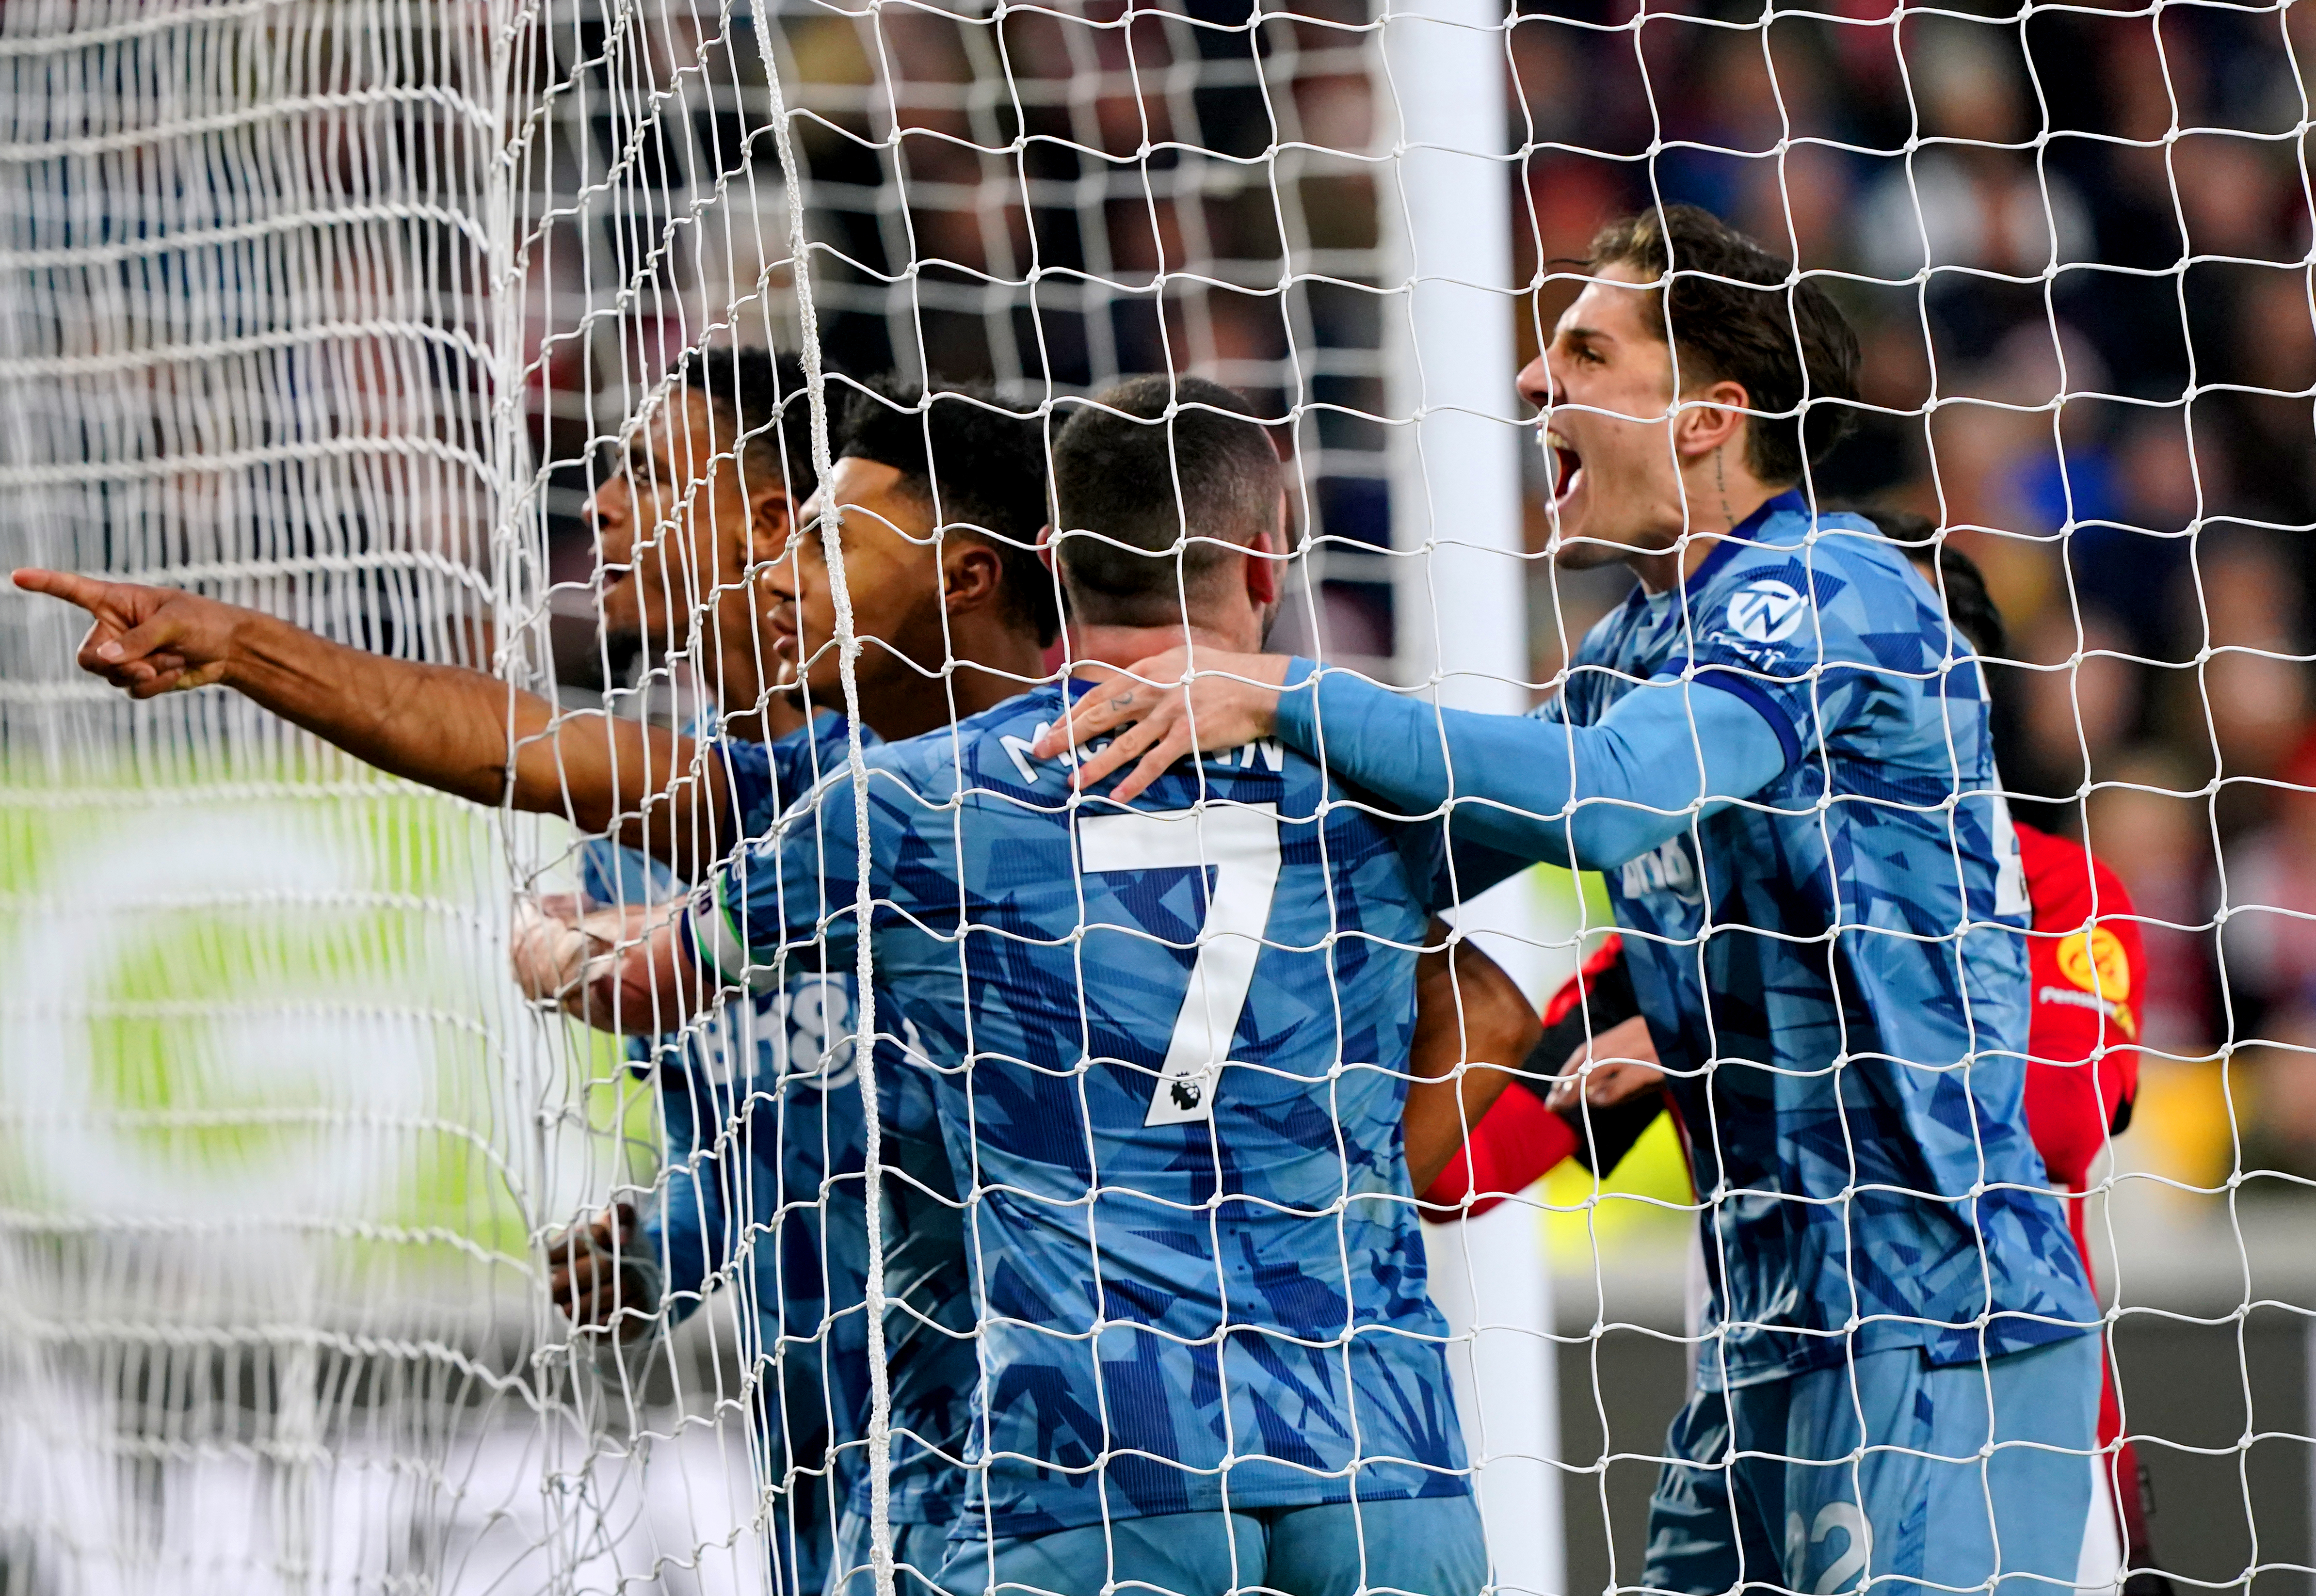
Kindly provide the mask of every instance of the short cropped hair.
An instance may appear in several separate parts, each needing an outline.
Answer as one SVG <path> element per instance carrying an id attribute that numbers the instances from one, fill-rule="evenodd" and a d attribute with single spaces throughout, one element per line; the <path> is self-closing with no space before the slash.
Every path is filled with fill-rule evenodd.
<path id="1" fill-rule="evenodd" d="M 1620 264 L 1662 286 L 1644 321 L 1672 347 L 1678 380 L 1684 389 L 1724 379 L 1741 384 L 1749 396 L 1748 465 L 1763 483 L 1777 485 L 1795 483 L 1849 428 L 1858 391 L 1860 352 L 1856 331 L 1822 288 L 1812 278 L 1793 281 L 1790 265 L 1699 207 L 1673 205 L 1640 212 L 1606 225 L 1591 241 L 1589 263 L 1594 271 Z"/>
<path id="2" fill-rule="evenodd" d="M 680 378 L 687 390 L 707 396 L 723 424 L 733 426 L 734 437 L 717 436 L 716 448 L 719 454 L 738 444 L 739 457 L 748 474 L 771 474 L 780 481 L 792 499 L 800 503 L 816 490 L 816 474 L 812 461 L 808 403 L 802 364 L 793 356 L 774 356 L 762 349 L 721 347 L 693 350 L 683 364 Z"/>
<path id="3" fill-rule="evenodd" d="M 981 542 L 999 556 L 1002 569 L 1002 598 L 1011 616 L 1044 646 L 1058 634 L 1058 607 L 1052 581 L 1037 552 L 1046 517 L 1044 449 L 1039 423 L 1002 408 L 985 384 L 940 384 L 931 393 L 888 378 L 858 385 L 846 411 L 837 457 L 860 457 L 897 470 L 912 494 L 936 509 L 945 526 Z"/>
<path id="4" fill-rule="evenodd" d="M 1949 540 L 1938 539 L 1937 525 L 1929 518 L 1911 512 L 1875 508 L 1857 511 L 1906 554 L 1935 587 L 1941 589 L 1950 622 L 1981 658 L 2000 659 L 2008 652 L 2007 627 L 1979 566 Z"/>
<path id="5" fill-rule="evenodd" d="M 1282 471 L 1278 452 L 1248 401 L 1235 390 L 1201 378 L 1154 376 L 1127 380 L 1096 395 L 1063 426 L 1054 444 L 1055 555 L 1073 614 L 1091 625 L 1159 625 L 1184 621 L 1184 606 L 1211 586 L 1236 554 L 1278 524 Z"/>

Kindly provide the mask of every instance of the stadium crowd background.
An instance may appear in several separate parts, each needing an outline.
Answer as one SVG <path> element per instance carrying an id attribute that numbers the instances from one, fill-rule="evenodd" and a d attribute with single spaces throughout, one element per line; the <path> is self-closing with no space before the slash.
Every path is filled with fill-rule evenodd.
<path id="1" fill-rule="evenodd" d="M 2291 55 L 2316 47 L 2316 12 L 2168 4 L 2160 13 L 2040 11 L 2018 24 L 1909 17 L 1873 0 L 1810 14 L 1652 4 L 1642 26 L 1626 3 L 1523 12 L 1507 39 L 1519 144 L 1516 279 L 1581 253 L 1598 221 L 1653 199 L 1700 201 L 1773 243 L 1790 236 L 1804 267 L 1901 279 L 1922 266 L 1913 217 L 1920 206 L 1941 273 L 1929 288 L 1843 280 L 1837 290 L 1866 332 L 1869 398 L 1891 412 L 1842 449 L 1819 490 L 1937 515 L 1991 572 L 2026 668 L 2008 672 L 2010 786 L 2054 798 L 2103 782 L 2087 808 L 2091 842 L 2124 873 L 2150 926 L 2147 1086 L 2118 1161 L 2212 1191 L 2235 1169 L 2316 1172 L 2316 839 L 2311 668 L 2316 451 L 2310 448 L 2309 196 L 2297 129 L 2308 112 Z M 946 377 L 1003 376 L 974 342 L 990 316 L 940 308 L 968 268 L 1019 278 L 1003 255 L 1011 129 L 940 97 L 976 70 L 949 19 L 889 7 L 887 57 L 909 126 L 982 141 L 987 155 L 913 141 L 925 351 Z M 1263 48 L 1299 30 L 1308 67 L 1284 102 L 1245 83 L 1149 93 L 1191 121 L 1137 123 L 1132 101 L 1090 90 L 1066 116 L 1054 108 L 1082 61 L 1024 13 L 1007 24 L 1011 84 L 981 84 L 991 102 L 1018 93 L 1031 127 L 1062 136 L 1100 128 L 1112 155 L 1130 155 L 1145 128 L 1246 160 L 1284 136 L 1341 150 L 1371 149 L 1379 118 L 1368 79 L 1316 52 L 1358 53 L 1357 36 L 1274 22 Z M 668 221 L 699 196 L 650 142 L 603 201 L 652 225 L 607 225 L 593 247 L 537 252 L 542 336 L 616 294 L 662 370 L 706 323 L 649 320 L 662 280 L 703 295 L 711 321 L 785 235 L 777 207 L 750 216 L 763 246 L 713 273 L 715 250 Z M 1140 202 L 1109 207 L 1107 250 L 1064 236 L 1103 203 L 1082 198 L 1029 218 L 1045 259 L 1136 278 L 1164 259 Z M 1273 193 L 1258 162 L 1232 196 L 1209 167 L 1201 235 L 1216 256 L 1276 272 Z M 1376 185 L 1341 161 L 1297 183 L 1291 199 L 1311 244 L 1354 251 L 1375 244 Z M 1209 304 L 1214 374 L 1255 390 L 1288 351 L 1277 306 L 1252 295 Z M 853 21 L 800 6 L 781 15 L 812 114 L 852 126 L 813 84 L 868 81 Z M 1533 567 L 1533 679 L 1543 682 L 1623 580 L 1554 576 Z M 2131 1388 L 2147 1418 L 2194 1371 L 2232 1389 L 2240 1363 L 2215 1354 L 2243 1326 L 2229 1317 L 2207 1337 Z M 2209 1501 L 2244 1514 L 2275 1455 L 2213 1430 Z M 1382 498 L 1350 478 L 1318 483 L 1330 535 L 1388 538 Z M 620 397 L 546 450 L 560 506 L 575 504 L 590 441 L 630 412 Z M 1596 1360 L 1593 1381 L 1570 1385 L 1568 1457 L 1600 1455 L 1581 1432 L 1620 1338 L 1581 1342 L 1571 1358 Z M 832 325 L 835 364 L 863 376 L 902 362 L 858 315 Z M 665 7 L 667 70 L 744 8 Z M 1377 415 L 1394 411 L 1379 377 L 1323 377 L 1313 396 Z M 815 226 L 869 271 L 910 268 L 868 224 L 838 232 Z M 564 345 L 529 375 L 547 407 L 590 386 Z M 877 175 L 838 172 L 839 140 L 807 120 L 797 136 L 816 173 L 866 188 Z M 1162 366 L 1157 324 L 1119 315 L 1124 369 Z M 1353 346 L 1357 296 L 1314 291 L 1321 333 Z M 592 553 L 576 516 L 565 516 L 556 574 L 583 582 Z M 1507 375 L 1560 308 L 1561 287 L 1523 316 Z M 1091 168 L 1047 146 L 1032 151 L 1030 178 L 1082 179 Z M 1364 616 L 1346 583 L 1332 641 L 1358 652 Z M 1913 107 L 1923 136 L 1977 141 L 1901 158 Z M 1364 21 L 1367 0 L 1296 0 L 1297 11 Z M 1545 540 L 1540 461 L 1529 458 L 1529 545 Z M 379 421 L 368 364 L 346 380 L 366 429 Z M 2156 1188 L 2148 1200 L 2215 1219 L 2222 1203 Z M 1236 25 L 1247 0 L 1188 0 L 1183 11 Z M 628 104 L 602 112 L 602 138 L 634 135 L 644 115 Z M 2166 1518 L 2167 1557 L 2198 1516 L 2193 1497 Z M 1643 1451 L 1663 1432 L 1655 1417 L 1609 1428 Z M 1194 41 L 1210 66 L 1246 40 L 1221 32 Z M 2061 802 L 2029 813 L 2063 830 L 2084 818 Z M 746 41 L 724 76 L 761 86 Z M 2305 1431 L 2305 1407 L 2241 1430 Z M 2253 1295 L 2231 1280 L 2215 1308 L 2229 1316 Z M 1585 1268 L 1603 1257 L 1571 1217 Z M 2247 1198 L 2302 1190 L 2253 1178 Z M 1057 345 L 1056 377 L 1085 381 Z M 1680 1180 L 1667 1138 L 1657 1173 Z M 2306 1367 L 2296 1319 L 2288 1354 Z M 2214 930 L 2222 906 L 2252 907 Z"/>
<path id="2" fill-rule="evenodd" d="M 1838 291 L 1862 327 L 1869 418 L 1820 473 L 1821 495 L 1911 509 L 1936 518 L 1985 569 L 2013 638 L 2003 770 L 2026 819 L 2089 840 L 2122 874 L 2148 925 L 2148 1101 L 2128 1162 L 2210 1188 L 2236 1168 L 2316 1174 L 2316 701 L 2310 677 L 2316 460 L 2309 422 L 2316 345 L 2308 301 L 2309 189 L 2296 128 L 2308 112 L 2278 31 L 2303 57 L 2316 42 L 2316 13 L 2183 6 L 2146 14 L 2038 13 L 2020 30 L 1930 20 L 1904 24 L 1903 81 L 1893 29 L 1781 16 L 1765 30 L 1647 26 L 1635 35 L 1550 24 L 1514 28 L 1511 61 L 1533 141 L 1576 140 L 1606 155 L 1537 150 L 1525 174 L 1538 257 L 1580 255 L 1596 217 L 1648 200 L 1648 164 L 1614 157 L 1647 148 L 1654 104 L 1669 147 L 1653 164 L 1659 196 L 1706 205 L 1766 240 L 1788 239 L 1803 268 L 1894 280 L 1940 267 L 1928 291 L 1843 279 Z M 1558 578 L 1571 639 L 1613 598 Z M 1557 639 L 1539 628 L 1538 680 L 1557 669 Z M 1875 0 L 1839 6 L 1852 23 L 1891 14 Z M 1540 481 L 1528 493 L 1531 542 L 1545 535 Z M 2246 1195 L 2300 1194 L 2305 1188 L 2255 1179 Z M 1901 154 L 1911 131 L 1924 140 L 1910 169 Z"/>

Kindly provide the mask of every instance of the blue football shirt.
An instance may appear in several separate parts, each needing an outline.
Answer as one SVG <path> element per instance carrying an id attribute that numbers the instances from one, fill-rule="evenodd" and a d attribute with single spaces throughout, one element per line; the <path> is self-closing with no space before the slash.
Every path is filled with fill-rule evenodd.
<path id="1" fill-rule="evenodd" d="M 1464 1494 L 1465 1464 L 1400 1138 L 1418 956 L 1428 905 L 1401 836 L 1299 757 L 1261 743 L 1177 767 L 1130 807 L 1072 795 L 1062 764 L 1031 762 L 1029 744 L 1062 703 L 1057 686 L 1029 693 L 949 730 L 877 750 L 868 780 L 877 989 L 919 1037 L 960 1194 L 976 1294 L 982 1383 L 972 1417 L 973 1492 L 957 1533 L 1007 1538 L 1145 1514 Z M 727 980 L 777 987 L 795 960 L 851 959 L 857 853 L 852 783 L 838 778 L 782 831 L 738 856 L 691 904 L 689 937 L 702 961 Z"/>
<path id="2" fill-rule="evenodd" d="M 692 1312 L 711 1279 L 736 1265 L 756 1324 L 749 1357 L 776 1380 L 781 1399 L 765 1413 L 779 1472 L 831 1470 L 835 1502 L 862 1494 L 869 1385 L 865 1315 L 866 1237 L 862 1197 L 867 1139 L 853 1057 L 855 987 L 851 968 L 822 970 L 797 963 L 786 981 L 702 1016 L 677 1033 L 630 1042 L 629 1058 L 660 1084 L 666 1176 L 662 1199 L 645 1218 L 643 1246 L 661 1265 L 671 1318 Z M 904 1270 L 899 1290 L 888 1266 L 888 1363 L 894 1431 L 893 1521 L 949 1524 L 961 1508 L 965 1481 L 959 1467 L 975 1360 L 967 1336 L 927 1334 L 926 1324 L 970 1326 L 970 1298 L 945 1149 L 928 1135 L 931 1112 L 900 1066 L 902 1042 L 880 1042 L 879 1117 L 886 1123 L 885 1226 L 888 1261 Z M 847 723 L 825 714 L 769 746 L 717 738 L 706 751 L 724 763 L 744 835 L 770 832 L 785 805 L 846 761 Z M 638 852 L 596 841 L 587 847 L 586 891 L 603 901 L 662 901 L 679 890 L 667 868 Z M 833 1530 L 817 1522 L 794 1526 L 801 1584 L 812 1585 L 824 1565 Z"/>
<path id="3" fill-rule="evenodd" d="M 1701 1198 L 1715 1339 L 1698 1361 L 1707 1384 L 1763 1380 L 1887 1346 L 1920 1345 L 1937 1364 L 1993 1356 L 2081 1333 L 2099 1317 L 2023 1116 L 2026 1004 L 2025 877 L 1992 763 L 1984 685 L 1975 659 L 1902 553 L 1857 517 L 1813 516 L 1788 492 L 1721 541 L 1683 584 L 1653 596 L 1640 589 L 1590 632 L 1571 664 L 1565 693 L 1531 718 L 1442 712 L 1347 677 L 1297 667 L 1281 706 L 1281 738 L 1325 749 L 1330 764 L 1408 813 L 1448 813 L 1451 834 L 1504 856 L 1603 869 L 1639 1000 L 1671 1077 Z"/>

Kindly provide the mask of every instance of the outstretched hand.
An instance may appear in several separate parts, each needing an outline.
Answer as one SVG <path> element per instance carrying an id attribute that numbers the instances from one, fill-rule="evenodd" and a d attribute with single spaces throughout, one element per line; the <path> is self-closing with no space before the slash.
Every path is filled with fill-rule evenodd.
<path id="1" fill-rule="evenodd" d="M 27 567 L 13 572 L 18 589 L 62 599 L 87 610 L 94 623 L 79 646 L 79 667 L 141 700 L 222 681 L 231 660 L 236 612 L 232 607 L 179 590 L 112 581 L 67 572 Z"/>
<path id="2" fill-rule="evenodd" d="M 1035 743 L 1031 757 L 1049 760 L 1101 736 L 1116 733 L 1109 746 L 1082 759 L 1073 776 L 1078 788 L 1089 788 L 1133 761 L 1135 769 L 1111 794 L 1121 803 L 1136 798 L 1177 761 L 1192 754 L 1232 748 L 1270 735 L 1276 727 L 1278 704 L 1289 661 L 1283 656 L 1236 654 L 1199 648 L 1193 673 L 1191 650 L 1178 648 L 1138 661 L 1127 670 L 1111 677 L 1079 700 Z"/>

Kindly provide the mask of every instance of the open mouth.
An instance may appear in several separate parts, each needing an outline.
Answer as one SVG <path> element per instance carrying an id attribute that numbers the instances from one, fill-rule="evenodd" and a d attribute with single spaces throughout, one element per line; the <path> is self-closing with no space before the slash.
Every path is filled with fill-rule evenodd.
<path id="1" fill-rule="evenodd" d="M 640 585 L 636 579 L 636 567 L 631 563 L 619 564 L 605 563 L 598 565 L 595 591 L 587 601 L 598 616 L 615 625 L 628 625 L 637 618 L 641 607 Z"/>
<path id="2" fill-rule="evenodd" d="M 1552 497 L 1555 504 L 1563 503 L 1572 496 L 1581 480 L 1582 466 L 1581 455 L 1563 435 L 1554 430 L 1546 429 L 1542 432 L 1542 439 L 1553 472 Z"/>

